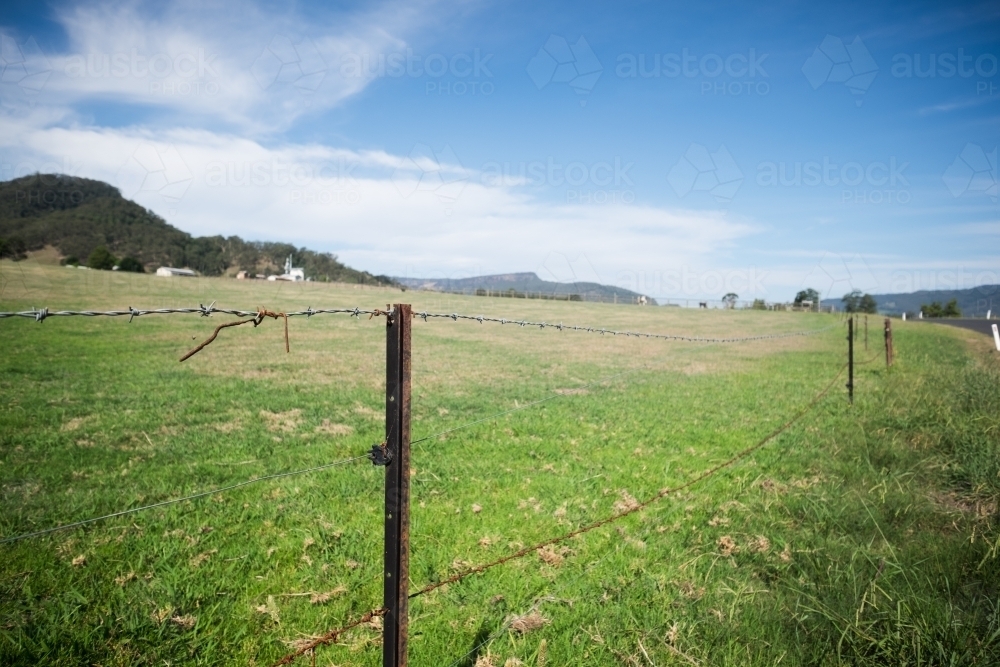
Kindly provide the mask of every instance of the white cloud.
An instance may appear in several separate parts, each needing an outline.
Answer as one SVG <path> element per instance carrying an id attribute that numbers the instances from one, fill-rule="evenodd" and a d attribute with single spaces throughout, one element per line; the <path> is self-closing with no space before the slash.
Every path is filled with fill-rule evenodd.
<path id="1" fill-rule="evenodd" d="M 449 163 L 440 164 L 442 172 L 463 174 L 468 179 L 457 199 L 442 198 L 435 189 L 399 187 L 399 169 L 414 166 L 410 156 L 398 156 L 378 151 L 354 151 L 317 145 L 285 144 L 273 148 L 243 137 L 185 128 L 156 132 L 142 128 L 53 127 L 0 117 L 4 178 L 40 171 L 64 171 L 117 184 L 126 195 L 193 234 L 236 234 L 249 239 L 285 240 L 335 252 L 350 264 L 385 274 L 448 275 L 529 270 L 551 273 L 549 278 L 619 280 L 624 275 L 665 269 L 672 266 L 711 267 L 713 254 L 756 231 L 748 222 L 735 220 L 723 213 L 670 210 L 645 205 L 592 205 L 543 202 L 519 187 L 487 184 L 481 173 Z M 552 254 L 589 269 L 586 276 L 553 268 Z M 70 169 L 49 169 L 45 166 L 68 165 Z"/>
<path id="2" fill-rule="evenodd" d="M 421 6 L 384 4 L 351 14 L 303 17 L 292 10 L 278 11 L 273 8 L 209 6 L 191 2 L 165 5 L 158 13 L 135 4 L 114 3 L 63 8 L 55 15 L 67 34 L 68 46 L 65 52 L 44 54 L 51 72 L 36 96 L 45 104 L 71 104 L 88 99 L 148 106 L 167 113 L 176 113 L 188 123 L 197 118 L 225 122 L 251 132 L 273 132 L 287 128 L 301 116 L 335 107 L 363 90 L 377 74 L 363 68 L 360 72 L 343 66 L 353 55 L 377 61 L 379 54 L 405 52 L 407 36 L 425 19 Z M 4 38 L 28 45 L 31 36 Z"/>

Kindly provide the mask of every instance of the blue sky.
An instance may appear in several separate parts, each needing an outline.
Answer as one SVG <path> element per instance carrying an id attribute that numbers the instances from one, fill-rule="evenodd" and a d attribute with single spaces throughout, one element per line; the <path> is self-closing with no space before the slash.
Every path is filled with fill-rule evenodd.
<path id="1" fill-rule="evenodd" d="M 450 277 L 529 270 L 551 280 L 599 280 L 663 298 L 705 299 L 733 291 L 747 299 L 786 300 L 806 286 L 836 298 L 853 288 L 882 293 L 1000 283 L 1000 209 L 997 202 L 997 146 L 1000 139 L 1000 8 L 994 2 L 954 6 L 859 3 L 822 7 L 807 4 L 577 3 L 183 3 L 34 4 L 0 16 L 3 74 L 0 83 L 0 177 L 6 179 L 40 170 L 101 178 L 187 232 L 287 241 L 335 253 L 351 266 L 394 275 Z"/>

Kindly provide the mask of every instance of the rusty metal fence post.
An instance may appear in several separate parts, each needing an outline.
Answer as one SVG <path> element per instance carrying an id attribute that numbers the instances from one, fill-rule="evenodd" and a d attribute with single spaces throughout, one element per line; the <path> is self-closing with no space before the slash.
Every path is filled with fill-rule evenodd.
<path id="1" fill-rule="evenodd" d="M 386 449 L 385 506 L 384 578 L 383 667 L 405 667 L 407 663 L 408 600 L 409 512 L 410 428 L 411 308 L 410 304 L 395 304 L 387 317 L 386 378 Z"/>
<path id="2" fill-rule="evenodd" d="M 848 320 L 848 381 L 846 386 L 849 394 L 849 401 L 853 404 L 854 382 L 854 337 L 855 333 L 854 320 L 854 316 L 851 316 Z"/>

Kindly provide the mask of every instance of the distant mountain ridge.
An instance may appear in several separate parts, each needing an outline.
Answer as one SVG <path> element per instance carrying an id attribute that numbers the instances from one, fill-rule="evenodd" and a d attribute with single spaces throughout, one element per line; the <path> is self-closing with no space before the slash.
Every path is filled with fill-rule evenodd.
<path id="1" fill-rule="evenodd" d="M 286 258 L 292 254 L 294 266 L 303 267 L 307 277 L 323 281 L 393 284 L 391 278 L 353 269 L 340 262 L 334 254 L 315 251 L 285 243 L 246 241 L 237 236 L 195 237 L 174 227 L 153 212 L 122 196 L 117 188 L 101 181 L 57 174 L 36 174 L 0 183 L 0 239 L 17 239 L 29 251 L 53 245 L 64 257 L 75 256 L 84 262 L 95 248 L 104 246 L 118 257 L 132 256 L 149 268 L 160 266 L 188 267 L 208 276 L 232 274 L 240 270 L 263 274 L 280 274 Z"/>
<path id="2" fill-rule="evenodd" d="M 878 306 L 878 312 L 889 315 L 898 315 L 904 312 L 914 315 L 919 312 L 922 304 L 929 304 L 935 301 L 944 304 L 955 298 L 963 315 L 967 317 L 985 316 L 988 311 L 992 310 L 994 316 L 1000 315 L 1000 285 L 982 285 L 973 288 L 957 290 L 924 290 L 908 293 L 872 294 Z M 843 308 L 841 299 L 823 299 L 823 306 L 836 306 L 839 310 Z"/>
<path id="3" fill-rule="evenodd" d="M 591 282 L 555 282 L 542 279 L 534 272 L 519 272 L 454 279 L 446 278 L 431 279 L 400 277 L 394 277 L 395 282 L 412 289 L 457 293 L 474 293 L 478 290 L 487 290 L 492 293 L 512 291 L 527 294 L 533 293 L 551 296 L 562 296 L 577 295 L 585 299 L 608 301 L 617 299 L 627 303 L 642 295 L 628 289 Z M 650 305 L 655 305 L 655 300 L 648 298 Z"/>

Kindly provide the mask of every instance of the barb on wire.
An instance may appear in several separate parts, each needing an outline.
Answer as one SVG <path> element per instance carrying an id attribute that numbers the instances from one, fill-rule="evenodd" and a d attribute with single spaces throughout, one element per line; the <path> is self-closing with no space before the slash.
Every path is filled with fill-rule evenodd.
<path id="1" fill-rule="evenodd" d="M 663 489 L 643 502 L 567 533 L 521 549 L 491 562 L 469 568 L 443 580 L 429 584 L 408 596 L 411 600 L 443 586 L 460 581 L 465 578 L 530 554 L 550 545 L 556 544 L 588 532 L 646 508 L 665 497 L 693 486 L 744 459 L 784 432 L 811 410 L 828 393 L 846 368 L 845 363 L 826 386 L 788 420 L 756 443 L 743 449 L 727 460 L 705 471 L 699 475 L 676 487 Z"/>
<path id="2" fill-rule="evenodd" d="M 662 334 L 628 331 L 623 331 L 565 324 L 561 323 L 555 324 L 505 318 L 489 317 L 482 315 L 464 315 L 456 313 L 440 313 L 418 312 L 414 311 L 413 318 L 422 318 L 425 322 L 430 318 L 441 318 L 455 320 L 466 320 L 504 324 L 516 324 L 521 327 L 555 328 L 561 331 L 565 329 L 604 335 L 671 340 L 690 342 L 717 343 L 730 343 L 813 335 L 834 328 L 836 324 L 820 328 L 776 334 L 763 334 L 755 336 L 720 338 L 701 337 L 673 334 Z"/>
<path id="3" fill-rule="evenodd" d="M 299 657 L 307 653 L 314 651 L 319 645 L 327 645 L 334 642 L 342 634 L 360 625 L 370 622 L 373 618 L 384 616 L 388 609 L 382 608 L 377 608 L 369 611 L 353 621 L 342 627 L 328 632 L 322 636 L 307 643 L 284 657 L 271 667 L 277 667 L 291 664 Z"/>
<path id="4" fill-rule="evenodd" d="M 143 511 L 196 499 L 236 489 L 245 486 L 265 481 L 314 472 L 350 463 L 359 460 L 367 458 L 367 454 L 353 457 L 305 469 L 275 473 L 211 490 L 135 508 L 120 511 L 105 515 L 78 521 L 33 532 L 0 539 L 0 544 L 6 544 L 51 533 L 81 526 L 100 521 Z"/>

